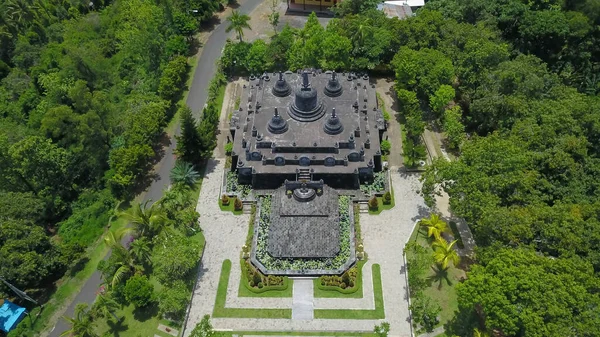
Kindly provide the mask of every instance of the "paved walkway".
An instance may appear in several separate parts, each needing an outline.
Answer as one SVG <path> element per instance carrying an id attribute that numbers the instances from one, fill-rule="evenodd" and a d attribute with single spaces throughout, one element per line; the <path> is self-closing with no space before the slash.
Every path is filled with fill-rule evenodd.
<path id="1" fill-rule="evenodd" d="M 301 278 L 293 278 L 293 294 L 292 317 L 293 320 L 313 320 L 314 316 L 314 306 L 313 302 L 314 300 L 313 279 Z"/>

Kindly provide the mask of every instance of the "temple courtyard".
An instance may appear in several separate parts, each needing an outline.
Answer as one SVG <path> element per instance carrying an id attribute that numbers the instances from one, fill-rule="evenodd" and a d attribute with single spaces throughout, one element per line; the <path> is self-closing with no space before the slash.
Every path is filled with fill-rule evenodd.
<path id="1" fill-rule="evenodd" d="M 211 322 L 216 330 L 239 331 L 304 331 L 327 332 L 372 332 L 375 325 L 385 321 L 391 324 L 390 336 L 411 336 L 407 294 L 407 282 L 403 257 L 403 246 L 410 236 L 416 221 L 428 213 L 422 199 L 417 193 L 420 187 L 418 176 L 399 171 L 398 167 L 390 167 L 390 173 L 396 206 L 375 216 L 360 212 L 360 222 L 364 247 L 368 259 L 362 269 L 363 286 L 361 298 L 315 298 L 312 279 L 293 279 L 292 297 L 240 297 L 238 290 L 241 276 L 240 255 L 246 240 L 250 218 L 249 214 L 236 215 L 221 210 L 217 201 L 221 195 L 226 158 L 216 158 L 208 164 L 197 208 L 201 215 L 200 222 L 206 238 L 206 244 L 197 285 L 194 292 L 188 319 L 183 336 L 187 336 L 205 314 L 211 315 Z M 373 277 L 373 270 L 380 274 L 381 289 L 374 289 L 379 287 L 379 280 Z M 222 296 L 226 285 L 226 300 L 222 304 Z"/>

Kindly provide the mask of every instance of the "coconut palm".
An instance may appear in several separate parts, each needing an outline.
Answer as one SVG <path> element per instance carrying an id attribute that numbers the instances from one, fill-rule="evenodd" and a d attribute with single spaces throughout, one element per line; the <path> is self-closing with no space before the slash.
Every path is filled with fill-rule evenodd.
<path id="1" fill-rule="evenodd" d="M 71 328 L 63 333 L 62 332 L 61 336 L 76 337 L 94 337 L 98 336 L 95 332 L 95 324 L 88 308 L 88 303 L 79 303 L 75 308 L 74 312 L 74 316 L 71 318 L 66 316 L 62 317 L 70 324 Z"/>
<path id="2" fill-rule="evenodd" d="M 458 240 L 455 240 L 450 243 L 448 243 L 445 239 L 441 238 L 435 241 L 432 245 L 434 251 L 433 256 L 435 262 L 440 265 L 442 269 L 447 269 L 449 262 L 452 262 L 454 266 L 457 266 L 460 261 L 460 257 L 454 248 L 454 246 Z"/>
<path id="3" fill-rule="evenodd" d="M 132 242 L 130 246 L 130 250 L 131 254 L 137 263 L 142 264 L 146 264 L 150 262 L 151 250 L 148 240 L 145 238 L 138 238 Z"/>
<path id="4" fill-rule="evenodd" d="M 428 218 L 422 219 L 419 223 L 422 227 L 427 227 L 428 231 L 428 237 L 433 237 L 437 240 L 441 239 L 441 234 L 445 232 L 449 232 L 449 228 L 446 222 L 442 220 L 438 214 L 433 214 Z"/>
<path id="5" fill-rule="evenodd" d="M 226 28 L 226 32 L 229 32 L 233 30 L 237 33 L 241 43 L 243 40 L 243 32 L 244 28 L 251 29 L 250 25 L 247 23 L 250 19 L 249 15 L 244 14 L 240 14 L 239 11 L 233 10 L 232 15 L 227 18 L 227 21 L 231 24 Z"/>
<path id="6" fill-rule="evenodd" d="M 131 208 L 130 210 L 121 214 L 124 218 L 128 220 L 138 235 L 141 236 L 151 237 L 159 233 L 167 224 L 167 219 L 161 206 L 160 203 L 154 203 L 148 207 L 149 199 L 143 205 L 139 203 Z"/>
<path id="7" fill-rule="evenodd" d="M 170 173 L 170 177 L 171 181 L 174 185 L 181 185 L 189 187 L 193 187 L 200 177 L 200 174 L 195 170 L 193 165 L 187 162 L 181 161 L 177 161 L 176 165 L 173 168 Z"/>
<path id="8" fill-rule="evenodd" d="M 113 313 L 119 308 L 119 304 L 115 301 L 109 293 L 103 294 L 98 295 L 92 307 L 91 312 L 94 317 L 113 318 L 115 322 L 119 320 L 117 316 Z"/>

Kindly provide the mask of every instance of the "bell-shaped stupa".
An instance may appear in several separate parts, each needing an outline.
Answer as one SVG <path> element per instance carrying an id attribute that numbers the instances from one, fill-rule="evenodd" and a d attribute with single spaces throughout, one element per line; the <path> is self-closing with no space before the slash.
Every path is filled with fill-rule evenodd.
<path id="1" fill-rule="evenodd" d="M 323 103 L 318 100 L 318 92 L 310 85 L 308 72 L 302 72 L 302 85 L 296 90 L 294 102 L 292 104 L 289 109 L 290 116 L 295 119 L 302 122 L 309 122 L 316 121 L 324 115 L 325 111 Z"/>
<path id="2" fill-rule="evenodd" d="M 327 96 L 332 97 L 337 97 L 341 95 L 343 90 L 342 86 L 337 77 L 337 73 L 333 72 L 325 88 L 324 87 L 324 92 Z"/>
<path id="3" fill-rule="evenodd" d="M 284 97 L 288 96 L 291 92 L 291 88 L 289 84 L 287 82 L 282 72 L 279 72 L 279 77 L 272 89 L 273 96 L 274 95 L 278 97 Z"/>
<path id="4" fill-rule="evenodd" d="M 269 121 L 267 127 L 268 131 L 272 133 L 273 134 L 280 134 L 285 133 L 288 129 L 288 125 L 286 120 L 282 118 L 278 112 L 278 108 L 275 108 L 275 111 L 273 116 Z"/>
<path id="5" fill-rule="evenodd" d="M 335 108 L 333 108 L 330 117 L 328 118 L 323 126 L 324 132 L 330 135 L 336 135 L 341 133 L 344 129 L 343 125 L 340 120 L 336 113 Z"/>

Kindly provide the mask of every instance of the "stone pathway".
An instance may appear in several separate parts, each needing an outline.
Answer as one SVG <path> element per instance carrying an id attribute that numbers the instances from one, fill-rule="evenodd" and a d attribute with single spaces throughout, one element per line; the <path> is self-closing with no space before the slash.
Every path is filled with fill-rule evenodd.
<path id="1" fill-rule="evenodd" d="M 314 316 L 314 306 L 313 302 L 314 298 L 313 281 L 312 279 L 304 278 L 293 278 L 293 294 L 292 317 L 293 320 L 313 320 Z"/>

